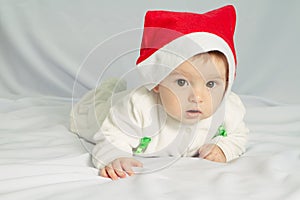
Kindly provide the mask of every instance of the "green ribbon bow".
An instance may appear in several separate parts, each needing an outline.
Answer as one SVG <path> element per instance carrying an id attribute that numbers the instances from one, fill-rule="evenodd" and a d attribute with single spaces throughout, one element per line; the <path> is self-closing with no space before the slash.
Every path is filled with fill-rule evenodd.
<path id="1" fill-rule="evenodd" d="M 140 139 L 140 144 L 135 148 L 132 149 L 133 153 L 138 154 L 145 152 L 146 149 L 151 141 L 151 138 L 147 137 L 144 137 Z"/>
<path id="2" fill-rule="evenodd" d="M 218 129 L 218 132 L 216 136 L 221 136 L 226 137 L 227 135 L 227 133 L 225 127 L 222 125 L 220 125 Z"/>

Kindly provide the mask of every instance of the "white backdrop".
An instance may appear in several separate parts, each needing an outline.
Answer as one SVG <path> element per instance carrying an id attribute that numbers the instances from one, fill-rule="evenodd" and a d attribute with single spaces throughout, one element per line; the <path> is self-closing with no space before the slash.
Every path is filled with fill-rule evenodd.
<path id="1" fill-rule="evenodd" d="M 74 83 L 75 87 L 75 97 L 79 97 L 89 89 L 94 88 L 105 67 L 109 66 L 106 76 L 113 74 L 120 76 L 133 67 L 138 54 L 137 49 L 140 44 L 144 13 L 149 9 L 162 9 L 182 11 L 203 12 L 228 4 L 235 5 L 238 17 L 235 40 L 238 59 L 238 68 L 236 81 L 233 90 L 239 94 L 264 97 L 273 101 L 293 104 L 300 103 L 299 87 L 300 83 L 300 60 L 298 55 L 300 29 L 299 16 L 300 1 L 294 0 L 285 1 L 275 0 L 230 1 L 194 0 L 183 1 L 179 0 L 156 0 L 152 1 L 140 0 L 114 1 L 84 0 L 0 0 L 0 97 L 9 98 L 16 96 L 36 96 L 45 95 L 67 97 L 71 97 Z M 76 75 L 79 79 L 76 83 Z"/>

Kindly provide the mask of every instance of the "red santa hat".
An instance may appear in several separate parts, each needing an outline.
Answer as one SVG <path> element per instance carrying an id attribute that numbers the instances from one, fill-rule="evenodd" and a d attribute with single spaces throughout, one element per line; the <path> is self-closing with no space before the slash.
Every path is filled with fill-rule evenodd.
<path id="1" fill-rule="evenodd" d="M 148 11 L 145 16 L 143 36 L 140 51 L 140 55 L 136 62 L 137 66 L 145 81 L 146 87 L 150 90 L 153 88 L 173 70 L 186 60 L 194 55 L 215 50 L 222 52 L 226 57 L 229 65 L 228 90 L 230 90 L 235 75 L 236 61 L 236 55 L 234 45 L 234 35 L 236 20 L 236 15 L 234 7 L 231 4 L 202 14 L 185 12 L 163 11 Z"/>

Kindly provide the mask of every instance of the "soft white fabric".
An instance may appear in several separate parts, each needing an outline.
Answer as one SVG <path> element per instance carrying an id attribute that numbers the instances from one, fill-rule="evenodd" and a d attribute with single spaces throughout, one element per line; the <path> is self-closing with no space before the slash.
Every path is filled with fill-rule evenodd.
<path id="1" fill-rule="evenodd" d="M 205 143 L 210 143 L 217 144 L 223 151 L 228 162 L 238 157 L 244 152 L 247 139 L 247 134 L 249 131 L 244 122 L 245 109 L 239 97 L 235 93 L 231 92 L 225 102 L 225 113 L 218 111 L 212 116 L 195 124 L 191 125 L 183 124 L 167 115 L 161 105 L 158 95 L 142 86 L 132 91 L 111 108 L 107 117 L 100 126 L 100 130 L 95 134 L 94 138 L 96 145 L 93 151 L 93 161 L 96 167 L 101 169 L 111 161 L 117 158 L 124 157 L 131 157 L 133 153 L 133 149 L 139 145 L 141 137 L 150 137 L 151 141 L 145 152 L 141 156 L 151 157 L 156 156 L 171 156 L 175 157 L 188 156 L 190 157 L 195 155 L 201 146 Z M 228 135 L 227 137 L 216 136 L 219 125 L 224 125 Z M 86 99 L 86 102 L 79 102 L 85 104 L 90 100 Z M 84 123 L 81 121 L 79 125 Z M 83 133 L 81 136 L 85 137 Z"/>
<path id="2" fill-rule="evenodd" d="M 126 93 L 126 83 L 123 81 L 118 79 L 110 78 L 104 82 L 98 87 L 90 91 L 83 96 L 80 101 L 73 105 L 70 114 L 70 122 L 69 129 L 84 139 L 92 143 L 95 143 L 93 137 L 95 133 L 99 130 L 102 123 L 105 118 L 106 118 L 112 103 L 111 98 L 113 95 L 116 99 L 115 95 L 124 96 L 120 94 Z"/>
<path id="3" fill-rule="evenodd" d="M 71 106 L 71 99 L 45 97 L 39 98 L 0 99 L 0 132 L 0 199 L 10 200 L 23 199 L 53 199 L 60 200 L 71 199 L 75 200 L 90 199 L 179 199 L 233 199 L 298 200 L 300 196 L 299 186 L 300 182 L 300 152 L 299 145 L 300 119 L 299 106 L 285 105 L 276 104 L 257 97 L 244 96 L 242 98 L 247 110 L 245 121 L 251 130 L 245 154 L 235 161 L 225 164 L 216 163 L 197 158 L 184 157 L 179 159 L 167 158 L 140 158 L 144 165 L 142 169 L 134 169 L 141 174 L 118 181 L 113 181 L 98 176 L 98 170 L 92 166 L 90 152 L 91 146 L 78 138 L 75 134 L 68 132 L 68 118 Z"/>

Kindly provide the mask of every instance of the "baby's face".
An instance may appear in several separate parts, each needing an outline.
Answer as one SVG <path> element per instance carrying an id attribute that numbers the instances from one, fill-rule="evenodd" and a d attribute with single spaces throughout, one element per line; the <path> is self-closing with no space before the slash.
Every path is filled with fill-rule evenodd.
<path id="1" fill-rule="evenodd" d="M 212 56 L 208 59 L 198 56 L 181 64 L 156 87 L 154 88 L 154 92 L 158 93 L 161 99 L 162 104 L 166 112 L 172 117 L 186 124 L 192 124 L 209 117 L 213 114 L 220 104 L 224 95 L 226 86 L 226 66 L 224 62 L 217 58 Z M 210 55 L 206 55 L 206 57 Z"/>

